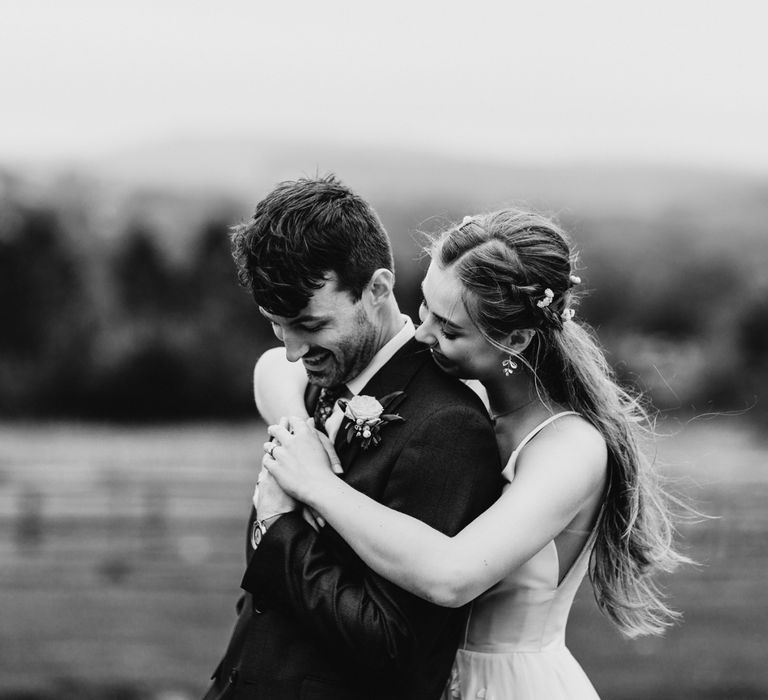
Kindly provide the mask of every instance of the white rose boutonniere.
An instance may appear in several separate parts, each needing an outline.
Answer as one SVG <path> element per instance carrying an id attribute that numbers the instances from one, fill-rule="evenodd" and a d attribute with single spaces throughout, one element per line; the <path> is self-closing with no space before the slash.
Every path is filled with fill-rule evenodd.
<path id="1" fill-rule="evenodd" d="M 379 400 L 373 397 L 365 395 L 357 395 L 348 400 L 340 399 L 339 404 L 345 414 L 345 421 L 341 429 L 346 431 L 346 443 L 351 443 L 353 439 L 359 439 L 364 450 L 372 446 L 376 447 L 381 441 L 380 431 L 383 426 L 393 422 L 402 422 L 406 419 L 393 412 L 396 408 L 405 398 L 405 392 L 399 391 L 388 395 Z"/>

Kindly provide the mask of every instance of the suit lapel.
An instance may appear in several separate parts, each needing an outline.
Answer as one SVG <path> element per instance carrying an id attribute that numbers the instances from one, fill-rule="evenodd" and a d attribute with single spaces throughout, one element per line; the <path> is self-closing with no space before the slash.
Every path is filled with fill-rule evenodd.
<path id="1" fill-rule="evenodd" d="M 412 338 L 374 375 L 361 391 L 359 395 L 367 395 L 379 399 L 395 391 L 407 391 L 407 387 L 412 378 L 425 362 L 431 361 L 427 348 Z M 377 448 L 370 447 L 368 451 L 363 451 L 359 441 L 354 439 L 349 444 L 346 439 L 346 430 L 343 426 L 338 431 L 334 445 L 345 473 L 346 474 L 361 454 L 375 453 Z"/>

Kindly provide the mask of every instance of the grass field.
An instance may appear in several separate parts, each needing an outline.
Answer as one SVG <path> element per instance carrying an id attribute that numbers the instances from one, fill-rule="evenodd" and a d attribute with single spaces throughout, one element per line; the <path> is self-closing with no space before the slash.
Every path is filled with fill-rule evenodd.
<path id="1" fill-rule="evenodd" d="M 233 426 L 212 425 L 134 429 L 70 425 L 0 425 L 0 699 L 54 698 L 183 700 L 200 696 L 229 636 L 243 563 L 244 527 L 264 425 L 252 423 Z M 581 588 L 569 627 L 569 644 L 604 699 L 751 699 L 768 697 L 768 501 L 768 446 L 733 418 L 688 425 L 660 443 L 659 454 L 680 487 L 714 518 L 682 529 L 688 552 L 702 564 L 677 574 L 667 582 L 674 604 L 685 613 L 685 621 L 662 639 L 624 641 L 598 613 L 587 587 Z"/>

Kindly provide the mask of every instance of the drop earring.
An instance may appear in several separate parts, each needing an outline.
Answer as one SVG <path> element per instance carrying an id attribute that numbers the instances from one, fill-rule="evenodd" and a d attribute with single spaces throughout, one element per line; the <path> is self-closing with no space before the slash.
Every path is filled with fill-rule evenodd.
<path id="1" fill-rule="evenodd" d="M 512 375 L 519 365 L 512 359 L 512 354 L 507 359 L 503 360 L 502 365 L 503 371 L 505 376 L 509 376 Z"/>

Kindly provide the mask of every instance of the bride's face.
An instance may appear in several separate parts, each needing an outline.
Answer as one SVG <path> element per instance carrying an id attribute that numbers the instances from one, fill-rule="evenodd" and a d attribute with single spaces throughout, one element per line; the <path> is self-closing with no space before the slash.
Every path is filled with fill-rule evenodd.
<path id="1" fill-rule="evenodd" d="M 430 346 L 434 360 L 442 370 L 451 375 L 466 379 L 483 379 L 497 376 L 501 371 L 501 362 L 504 358 L 502 353 L 487 342 L 469 316 L 462 300 L 462 284 L 451 267 L 442 268 L 433 260 L 422 283 L 423 300 L 419 310 L 420 325 L 416 332 L 416 340 Z"/>

